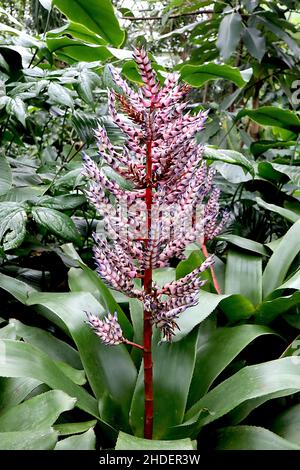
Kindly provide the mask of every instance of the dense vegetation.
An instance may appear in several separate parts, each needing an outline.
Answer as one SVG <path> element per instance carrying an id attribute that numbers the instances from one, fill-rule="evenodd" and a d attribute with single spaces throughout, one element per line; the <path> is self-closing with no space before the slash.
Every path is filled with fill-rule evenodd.
<path id="1" fill-rule="evenodd" d="M 297 0 L 264 1 L 250 0 L 230 1 L 170 0 L 163 1 L 57 0 L 1 0 L 0 5 L 0 299 L 0 449 L 96 449 L 103 448 L 132 449 L 141 448 L 184 449 L 300 449 L 300 370 L 299 366 L 300 326 L 300 167 L 299 144 L 300 120 L 300 15 Z M 122 145 L 124 136 L 108 116 L 107 87 L 120 92 L 111 75 L 111 63 L 136 90 L 144 83 L 132 58 L 132 47 L 143 46 L 147 49 L 162 84 L 168 71 L 177 71 L 183 83 L 191 85 L 188 110 L 192 113 L 209 109 L 205 129 L 197 134 L 197 141 L 203 144 L 206 164 L 216 169 L 215 183 L 221 190 L 221 205 L 231 213 L 225 230 L 207 245 L 209 253 L 215 253 L 215 270 L 220 294 L 210 273 L 202 275 L 208 281 L 201 290 L 198 304 L 186 310 L 179 319 L 180 328 L 171 344 L 159 342 L 159 334 L 155 329 L 154 360 L 154 443 L 143 441 L 143 389 L 141 385 L 141 352 L 124 345 L 106 348 L 85 324 L 85 310 L 98 315 L 116 311 L 128 338 L 140 343 L 142 332 L 142 303 L 107 287 L 94 270 L 91 235 L 102 219 L 85 197 L 87 183 L 82 171 L 82 150 L 98 161 L 94 131 L 100 122 L 114 145 Z M 184 260 L 173 260 L 171 267 L 154 270 L 154 279 L 160 285 L 183 277 L 204 262 L 202 247 L 194 243 L 187 247 Z M 106 166 L 107 176 L 126 189 L 128 183 Z"/>

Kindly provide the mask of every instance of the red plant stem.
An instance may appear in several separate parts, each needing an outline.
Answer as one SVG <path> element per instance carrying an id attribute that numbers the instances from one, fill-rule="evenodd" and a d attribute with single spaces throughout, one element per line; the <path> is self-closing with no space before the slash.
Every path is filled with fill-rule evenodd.
<path id="1" fill-rule="evenodd" d="M 136 343 L 130 341 L 126 339 L 124 339 L 123 343 L 130 345 L 139 349 L 144 350 L 144 347 L 143 346 Z"/>
<path id="2" fill-rule="evenodd" d="M 152 334 L 151 311 L 144 310 L 144 351 L 143 355 L 144 363 L 144 395 L 145 399 L 144 420 L 144 437 L 147 439 L 152 439 L 153 431 L 153 375 L 152 352 Z M 151 231 L 152 217 L 152 141 L 151 136 L 147 143 L 146 180 L 147 180 L 146 197 L 147 221 L 148 240 Z M 150 267 L 145 270 L 144 275 L 144 289 L 145 293 L 151 293 L 152 287 L 152 267 L 150 263 Z M 148 245 L 148 241 L 145 242 L 146 246 Z"/>
<path id="3" fill-rule="evenodd" d="M 211 273 L 214 287 L 215 287 L 215 289 L 218 294 L 222 294 L 222 293 L 218 284 L 215 272 L 213 267 L 211 264 L 210 269 Z M 206 247 L 205 242 L 202 246 L 202 251 L 206 259 L 207 258 L 209 257 L 209 254 Z"/>

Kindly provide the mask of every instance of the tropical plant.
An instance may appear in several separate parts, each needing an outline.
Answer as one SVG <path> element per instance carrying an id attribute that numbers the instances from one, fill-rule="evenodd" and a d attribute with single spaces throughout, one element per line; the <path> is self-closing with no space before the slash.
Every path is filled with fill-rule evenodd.
<path id="1" fill-rule="evenodd" d="M 295 0 L 263 1 L 132 1 L 124 6 L 123 1 L 36 0 L 2 1 L 0 9 L 0 210 L 0 447 L 4 449 L 138 449 L 299 449 L 299 228 L 299 101 L 299 8 Z M 169 79 L 177 75 L 183 84 L 176 92 L 189 89 L 189 99 L 182 120 L 206 115 L 205 128 L 195 134 L 194 149 L 203 149 L 184 165 L 200 164 L 210 177 L 214 173 L 214 192 L 203 198 L 204 206 L 220 194 L 218 204 L 230 214 L 225 229 L 211 240 L 189 242 L 179 257 L 172 257 L 169 266 L 152 268 L 152 286 L 160 293 L 167 286 L 186 286 L 186 278 L 201 285 L 198 302 L 170 320 L 160 307 L 174 301 L 177 309 L 178 296 L 161 296 L 155 306 L 158 327 L 164 328 L 167 338 L 161 338 L 161 329 L 153 327 L 152 339 L 154 418 L 153 439 L 144 439 L 143 288 L 143 265 L 126 249 L 124 254 L 109 236 L 107 243 L 91 236 L 116 225 L 118 213 L 112 214 L 119 196 L 141 193 L 145 190 L 145 172 L 132 161 L 135 152 L 126 152 L 125 130 L 132 132 L 132 119 L 125 119 L 138 103 L 142 122 L 154 88 L 175 90 Z M 150 242 L 133 241 L 145 263 L 151 247 L 163 248 L 153 217 Z M 85 311 L 105 342 L 107 325 L 114 326 L 117 337 L 124 343 L 108 347 L 89 329 Z M 97 181 L 86 193 L 86 178 L 82 173 L 82 150 L 90 167 L 105 186 L 104 193 Z M 98 271 L 107 281 L 107 266 L 114 280 L 125 280 L 131 289 L 121 292 L 119 282 L 107 285 L 93 269 L 93 248 L 100 264 Z M 135 63 L 133 50 L 140 45 L 147 49 L 157 82 L 153 83 L 144 54 Z M 109 213 L 104 218 L 93 205 L 96 193 L 109 199 Z M 214 253 L 214 264 L 193 281 L 209 253 Z M 135 133 L 128 141 L 132 147 L 137 140 L 137 161 L 145 145 Z M 163 121 L 158 129 L 168 135 L 174 131 Z M 141 212 L 130 219 L 132 230 L 142 217 Z M 152 162 L 152 175 L 159 179 L 158 162 Z M 152 205 L 164 184 L 153 189 Z M 114 153 L 113 159 L 103 147 L 103 140 Z M 195 214 L 196 229 L 200 228 L 201 214 Z M 154 121 L 163 107 L 152 111 Z M 127 225 L 128 217 L 121 214 L 120 222 Z M 168 197 L 177 186 L 165 188 Z M 145 132 L 136 121 L 134 131 Z M 136 189 L 137 182 L 129 179 L 140 177 L 141 185 Z M 159 147 L 169 145 L 162 137 Z M 178 160 L 181 172 L 184 156 Z M 107 107 L 107 87 L 111 92 Z M 129 258 L 130 270 L 123 262 Z"/>

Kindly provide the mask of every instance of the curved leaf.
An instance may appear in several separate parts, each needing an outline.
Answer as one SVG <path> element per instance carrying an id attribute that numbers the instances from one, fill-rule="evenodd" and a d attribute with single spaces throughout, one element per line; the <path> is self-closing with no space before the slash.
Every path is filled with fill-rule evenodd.
<path id="1" fill-rule="evenodd" d="M 216 238 L 218 239 L 226 241 L 234 245 L 249 251 L 259 254 L 264 255 L 268 255 L 268 251 L 266 249 L 263 244 L 257 242 L 237 235 L 231 234 L 223 234 L 225 235 L 220 235 Z"/>
<path id="2" fill-rule="evenodd" d="M 262 260 L 261 256 L 257 256 L 244 252 L 230 249 L 228 253 L 227 258 L 225 277 L 225 294 L 240 294 L 246 297 L 255 305 L 259 304 L 262 299 Z"/>
<path id="3" fill-rule="evenodd" d="M 242 369 L 209 392 L 189 409 L 185 417 L 186 421 L 197 419 L 202 410 L 208 410 L 208 415 L 199 418 L 194 427 L 194 433 L 203 426 L 215 420 L 224 415 L 246 401 L 256 398 L 263 397 L 266 399 L 276 393 L 278 397 L 280 392 L 284 396 L 295 393 L 300 390 L 300 373 L 299 366 L 289 357 L 255 365 L 246 367 Z"/>
<path id="4" fill-rule="evenodd" d="M 241 88 L 249 81 L 251 75 L 250 73 L 251 69 L 249 69 L 249 74 L 247 76 L 241 72 L 238 68 L 223 64 L 208 63 L 203 65 L 192 65 L 188 64 L 181 67 L 180 72 L 183 82 L 184 81 L 195 87 L 200 87 L 206 82 L 212 80 L 223 79 L 228 80 L 234 83 Z"/>
<path id="5" fill-rule="evenodd" d="M 56 445 L 54 450 L 95 450 L 96 442 L 96 438 L 93 429 L 89 429 L 89 430 L 82 434 L 74 436 L 69 437 L 59 441 Z"/>
<path id="6" fill-rule="evenodd" d="M 77 399 L 77 405 L 85 411 L 98 418 L 97 401 L 82 388 L 74 383 L 59 369 L 53 360 L 49 359 L 44 353 L 29 344 L 20 341 L 8 340 L 0 340 L 0 350 L 1 354 L 0 367 L 0 376 L 11 377 L 30 377 L 38 380 L 46 384 L 53 389 L 58 389 Z"/>
<path id="7" fill-rule="evenodd" d="M 277 434 L 278 434 L 283 438 L 288 440 L 295 444 L 300 445 L 300 404 L 297 404 L 285 410 L 281 413 L 275 417 L 271 424 L 271 430 Z"/>
<path id="8" fill-rule="evenodd" d="M 20 450 L 50 450 L 54 448 L 57 441 L 57 433 L 50 428 L 45 430 L 32 431 L 8 432 L 0 433 L 0 450 L 9 450 L 13 451 Z"/>
<path id="9" fill-rule="evenodd" d="M 169 441 L 167 440 L 151 440 L 140 438 L 120 432 L 117 441 L 116 445 L 115 450 L 130 450 L 128 451 L 137 450 L 194 450 L 195 448 L 193 443 L 190 439 L 174 440 Z"/>
<path id="10" fill-rule="evenodd" d="M 270 204 L 264 201 L 259 197 L 258 198 L 257 196 L 256 201 L 259 206 L 276 213 L 279 214 L 285 218 L 289 221 L 293 223 L 299 220 L 299 216 L 294 212 L 288 209 L 272 204 Z"/>
<path id="11" fill-rule="evenodd" d="M 218 432 L 217 442 L 215 448 L 217 450 L 300 450 L 300 447 L 277 435 L 265 428 L 253 426 L 237 426 L 233 427 L 229 427 L 221 429 Z"/>
<path id="12" fill-rule="evenodd" d="M 11 408 L 0 416 L 0 432 L 25 431 L 30 430 L 35 431 L 39 429 L 45 429 L 51 427 L 58 418 L 61 413 L 73 409 L 77 399 L 71 397 L 59 390 L 53 390 L 39 395 Z"/>
<path id="13" fill-rule="evenodd" d="M 241 119 L 242 117 L 247 116 L 259 124 L 265 126 L 273 126 L 289 130 L 293 132 L 298 134 L 300 131 L 300 120 L 296 114 L 289 110 L 283 109 L 274 106 L 264 106 L 254 110 L 248 109 L 243 109 L 237 114 L 236 119 L 237 120 Z"/>
<path id="14" fill-rule="evenodd" d="M 204 395 L 218 376 L 244 348 L 261 335 L 271 334 L 275 334 L 272 330 L 266 327 L 258 325 L 241 325 L 230 328 L 226 327 L 217 329 L 207 338 L 205 342 L 201 344 L 201 336 L 199 347 L 197 351 L 196 362 L 188 399 L 188 406 L 191 406 Z"/>
<path id="15" fill-rule="evenodd" d="M 11 202 L 0 202 L 0 244 L 3 246 L 4 250 L 9 250 L 18 247 L 22 242 L 25 236 L 26 232 L 26 225 L 27 217 L 26 212 L 23 206 L 17 203 Z"/>
<path id="16" fill-rule="evenodd" d="M 120 27 L 114 12 L 112 4 L 110 0 L 101 0 L 100 5 L 98 0 L 89 0 L 88 3 L 83 0 L 53 0 L 53 4 L 55 5 L 72 21 L 83 25 L 91 31 L 99 35 L 113 45 L 119 47 L 123 42 L 125 38 L 125 32 Z"/>
<path id="17" fill-rule="evenodd" d="M 12 174 L 10 166 L 6 158 L 2 156 L 0 156 L 0 196 L 4 195 L 5 194 L 11 189 L 12 183 Z"/>
<path id="18" fill-rule="evenodd" d="M 263 283 L 263 294 L 266 298 L 268 295 L 282 284 L 289 269 L 290 265 L 300 250 L 300 220 L 298 220 L 288 231 L 281 240 L 278 246 L 274 251 L 264 270 L 262 281 Z"/>
<path id="19" fill-rule="evenodd" d="M 239 165 L 246 169 L 251 175 L 254 175 L 254 168 L 252 162 L 245 157 L 244 155 L 239 152 L 233 150 L 221 149 L 217 149 L 212 147 L 204 146 L 204 158 L 215 161 L 220 161 L 234 165 Z"/>
<path id="20" fill-rule="evenodd" d="M 121 345 L 110 348 L 105 346 L 86 323 L 86 311 L 97 315 L 103 310 L 92 294 L 82 293 L 35 293 L 29 296 L 28 305 L 39 305 L 48 310 L 66 326 L 78 348 L 83 366 L 92 389 L 96 397 L 101 400 L 106 400 L 109 396 L 109 401 L 104 403 L 101 416 L 104 420 L 107 414 L 111 421 L 115 421 L 117 426 L 125 426 L 128 422 L 128 414 L 131 400 L 136 380 L 137 372 L 133 362 L 125 346 Z"/>
<path id="21" fill-rule="evenodd" d="M 241 14 L 234 12 L 225 14 L 220 24 L 218 35 L 217 43 L 216 44 L 222 55 L 225 60 L 229 58 L 235 50 L 240 40 L 241 33 L 243 28 Z"/>
<path id="22" fill-rule="evenodd" d="M 37 206 L 32 208 L 32 215 L 35 221 L 40 225 L 48 230 L 52 233 L 61 238 L 72 241 L 76 243 L 80 243 L 80 235 L 72 219 L 65 214 L 58 211 L 57 210 L 44 207 L 39 207 Z"/>

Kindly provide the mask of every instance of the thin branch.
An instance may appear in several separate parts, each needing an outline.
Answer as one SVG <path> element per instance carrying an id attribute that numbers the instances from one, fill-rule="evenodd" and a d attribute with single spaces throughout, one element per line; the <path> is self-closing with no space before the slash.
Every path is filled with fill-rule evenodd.
<path id="1" fill-rule="evenodd" d="M 179 18 L 183 16 L 190 16 L 204 14 L 213 14 L 215 10 L 211 9 L 208 10 L 202 9 L 191 12 L 183 13 L 171 15 L 170 14 L 169 19 Z M 124 20 L 135 21 L 150 21 L 161 20 L 164 18 L 160 16 L 140 17 L 126 16 L 124 17 L 120 17 Z"/>

